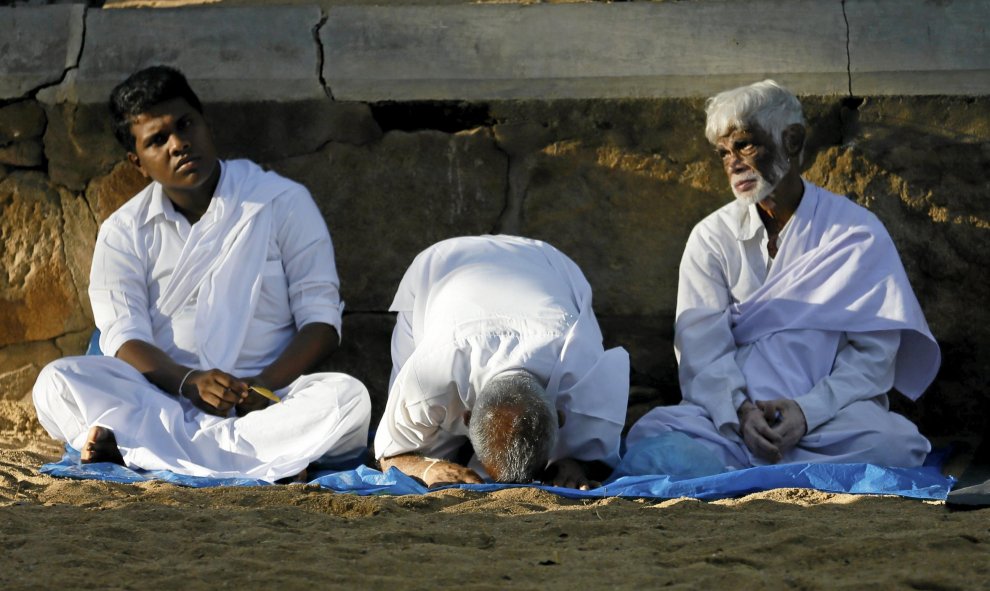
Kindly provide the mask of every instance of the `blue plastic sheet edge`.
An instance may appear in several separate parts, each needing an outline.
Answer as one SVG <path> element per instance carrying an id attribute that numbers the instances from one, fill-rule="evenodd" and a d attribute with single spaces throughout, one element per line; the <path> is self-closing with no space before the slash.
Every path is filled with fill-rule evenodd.
<path id="1" fill-rule="evenodd" d="M 451 488 L 485 492 L 524 487 L 538 488 L 570 499 L 591 499 L 614 497 L 667 499 L 685 497 L 708 500 L 736 497 L 777 488 L 804 488 L 836 493 L 893 495 L 922 500 L 945 500 L 955 481 L 952 477 L 943 476 L 940 469 L 942 458 L 934 455 L 927 464 L 919 468 L 895 468 L 866 464 L 789 464 L 757 467 L 698 478 L 676 480 L 664 475 L 625 476 L 588 491 L 542 485 L 480 484 L 452 485 L 430 489 L 394 468 L 385 473 L 362 465 L 346 470 L 315 473 L 309 483 L 335 492 L 362 495 L 413 495 Z M 193 488 L 268 485 L 267 481 L 244 478 L 216 478 L 185 476 L 166 471 L 143 471 L 112 464 L 79 464 L 79 453 L 68 445 L 61 461 L 43 465 L 39 472 L 53 476 L 80 479 L 93 479 L 122 483 L 135 483 L 156 480 Z"/>

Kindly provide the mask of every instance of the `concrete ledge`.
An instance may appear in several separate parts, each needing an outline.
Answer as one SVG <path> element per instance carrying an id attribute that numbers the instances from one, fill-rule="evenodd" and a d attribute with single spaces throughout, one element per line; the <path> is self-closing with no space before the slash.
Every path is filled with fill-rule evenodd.
<path id="1" fill-rule="evenodd" d="M 36 7 L 0 7 L 0 100 L 17 98 L 43 86 L 53 84 L 61 80 L 67 68 L 74 65 L 79 55 L 85 9 L 84 5 L 57 5 Z"/>
<path id="2" fill-rule="evenodd" d="M 333 7 L 320 36 L 325 49 L 324 76 L 337 99 L 370 101 L 393 100 L 658 97 L 705 95 L 738 84 L 772 76 L 799 93 L 831 95 L 847 91 L 846 29 L 840 1 L 798 0 L 756 0 L 752 2 L 728 2 L 543 5 L 481 5 L 430 7 Z"/>
<path id="3" fill-rule="evenodd" d="M 83 5 L 0 7 L 0 100 L 22 97 L 48 86 L 38 97 L 47 102 L 103 102 L 111 87 L 138 68 L 166 62 L 183 69 L 207 102 L 301 101 L 326 98 L 321 72 L 337 100 L 371 101 L 632 98 L 696 97 L 769 76 L 805 95 L 859 94 L 984 95 L 990 92 L 990 43 L 987 38 L 990 4 L 984 0 L 927 1 L 921 0 L 771 0 L 607 4 L 331 6 L 317 39 L 313 36 L 323 17 L 319 6 L 219 6 L 166 9 L 86 10 Z"/>
<path id="4" fill-rule="evenodd" d="M 202 7 L 181 9 L 88 11 L 86 22 L 86 43 L 76 76 L 58 91 L 56 99 L 88 103 L 105 101 L 112 87 L 140 68 L 156 64 L 167 64 L 182 69 L 204 102 L 237 102 L 288 101 L 327 98 L 318 76 L 320 51 L 313 32 L 323 18 L 317 6 L 275 6 L 271 7 Z"/>
<path id="5" fill-rule="evenodd" d="M 990 37 L 987 26 L 990 21 L 990 3 L 983 0 L 956 0 L 952 2 L 927 2 L 896 0 L 856 0 L 845 5 L 850 27 L 851 82 L 853 94 L 863 96 L 881 94 L 983 95 L 990 92 Z"/>

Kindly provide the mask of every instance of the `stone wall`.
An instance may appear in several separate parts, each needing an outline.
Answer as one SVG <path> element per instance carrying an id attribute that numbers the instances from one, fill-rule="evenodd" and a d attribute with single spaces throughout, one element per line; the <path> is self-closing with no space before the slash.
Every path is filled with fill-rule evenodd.
<path id="1" fill-rule="evenodd" d="M 806 158 L 806 178 L 852 197 L 878 214 L 892 234 L 945 357 L 938 380 L 918 404 L 894 401 L 930 435 L 979 430 L 989 409 L 983 389 L 990 352 L 985 254 L 990 242 L 990 79 L 989 8 L 982 2 L 760 0 L 746 3 L 698 2 L 516 6 L 268 6 L 189 8 L 178 10 L 103 10 L 77 5 L 0 7 L 0 401 L 27 397 L 39 369 L 52 358 L 82 352 L 93 324 L 85 287 L 98 224 L 144 184 L 111 137 L 103 103 L 110 88 L 133 70 L 158 62 L 182 68 L 203 99 L 224 157 L 250 157 L 310 187 L 334 237 L 346 308 L 343 347 L 327 365 L 365 380 L 381 412 L 389 373 L 390 298 L 406 266 L 421 249 L 448 236 L 507 231 L 549 240 L 581 264 L 595 290 L 595 305 L 609 344 L 624 344 L 634 359 L 630 421 L 653 405 L 679 400 L 671 342 L 677 265 L 691 225 L 732 197 L 703 133 L 703 97 L 733 85 L 772 76 L 801 94 L 811 132 Z"/>

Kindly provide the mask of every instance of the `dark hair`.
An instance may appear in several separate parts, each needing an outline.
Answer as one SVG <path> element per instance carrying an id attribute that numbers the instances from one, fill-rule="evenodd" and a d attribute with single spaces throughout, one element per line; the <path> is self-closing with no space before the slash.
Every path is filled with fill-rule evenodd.
<path id="1" fill-rule="evenodd" d="M 114 135 L 120 144 L 128 151 L 135 151 L 135 141 L 130 128 L 133 118 L 149 110 L 156 105 L 177 98 L 183 98 L 193 108 L 202 113 L 202 105 L 181 72 L 168 66 L 152 66 L 136 72 L 114 88 L 110 95 L 109 104 Z"/>

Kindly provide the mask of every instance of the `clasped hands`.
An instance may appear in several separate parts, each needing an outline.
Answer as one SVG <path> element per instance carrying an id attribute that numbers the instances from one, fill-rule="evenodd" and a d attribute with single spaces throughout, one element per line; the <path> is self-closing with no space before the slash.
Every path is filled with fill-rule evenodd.
<path id="1" fill-rule="evenodd" d="M 795 447 L 807 431 L 807 423 L 803 412 L 796 401 L 789 399 L 777 399 L 768 401 L 744 402 L 737 411 L 740 427 L 740 433 L 747 447 L 754 455 L 772 463 L 778 463 L 785 454 Z"/>
<path id="2" fill-rule="evenodd" d="M 264 386 L 257 376 L 240 379 L 218 369 L 193 370 L 182 385 L 181 395 L 187 398 L 200 410 L 213 415 L 227 417 L 231 408 L 236 408 L 237 416 L 243 416 L 251 412 L 265 408 L 270 404 L 269 400 L 249 388 L 253 385 Z"/>

